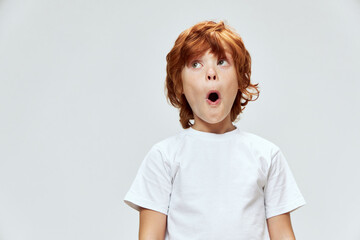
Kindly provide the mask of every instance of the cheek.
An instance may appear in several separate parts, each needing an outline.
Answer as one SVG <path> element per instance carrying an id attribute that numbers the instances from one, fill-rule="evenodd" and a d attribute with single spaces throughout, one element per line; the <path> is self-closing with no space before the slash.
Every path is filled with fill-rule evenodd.
<path id="1" fill-rule="evenodd" d="M 201 86 L 199 84 L 199 77 L 198 75 L 193 73 L 191 74 L 184 72 L 182 75 L 183 90 L 187 97 L 188 98 L 197 97 L 195 96 L 199 94 L 199 90 L 197 89 L 201 89 Z"/>
<path id="2" fill-rule="evenodd" d="M 227 93 L 230 98 L 229 99 L 229 100 L 233 98 L 235 99 L 236 95 L 237 95 L 239 86 L 238 83 L 236 75 L 235 76 L 231 74 L 230 74 L 227 79 L 228 79 L 226 90 Z"/>
<path id="3" fill-rule="evenodd" d="M 184 82 L 183 80 L 183 89 L 184 93 L 188 99 L 193 93 L 192 93 L 193 91 L 193 87 L 191 83 L 191 80 L 190 82 L 187 78 Z"/>
<path id="4" fill-rule="evenodd" d="M 230 71 L 232 72 L 228 72 L 224 75 L 224 79 L 227 79 L 228 86 L 229 85 L 238 87 L 238 83 L 237 76 L 235 71 Z"/>
<path id="5" fill-rule="evenodd" d="M 185 96 L 191 106 L 192 104 L 197 102 L 197 98 L 199 94 L 197 94 L 195 87 L 190 85 L 186 85 L 186 88 L 184 90 Z"/>

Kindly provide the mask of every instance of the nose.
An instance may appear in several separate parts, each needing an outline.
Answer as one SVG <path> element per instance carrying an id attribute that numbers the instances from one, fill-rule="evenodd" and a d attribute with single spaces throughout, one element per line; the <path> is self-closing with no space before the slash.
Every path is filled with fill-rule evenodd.
<path id="1" fill-rule="evenodd" d="M 207 77 L 208 80 L 213 80 L 211 79 L 216 80 L 217 76 L 216 77 L 216 73 L 212 68 L 208 70 Z"/>

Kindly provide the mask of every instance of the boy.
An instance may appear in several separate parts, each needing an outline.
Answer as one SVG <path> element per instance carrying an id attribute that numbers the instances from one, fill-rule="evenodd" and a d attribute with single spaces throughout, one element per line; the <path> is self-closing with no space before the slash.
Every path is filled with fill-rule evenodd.
<path id="1" fill-rule="evenodd" d="M 140 212 L 139 239 L 192 240 L 266 240 L 295 239 L 289 213 L 306 204 L 283 154 L 277 145 L 257 135 L 240 130 L 233 123 L 251 99 L 259 95 L 258 84 L 250 84 L 251 58 L 240 37 L 222 22 L 205 21 L 197 24 L 181 33 L 167 56 L 167 69 L 166 84 L 167 96 L 172 105 L 180 109 L 180 120 L 183 130 L 174 136 L 165 139 L 155 144 L 146 155 L 131 186 L 124 199 L 125 203 Z"/>

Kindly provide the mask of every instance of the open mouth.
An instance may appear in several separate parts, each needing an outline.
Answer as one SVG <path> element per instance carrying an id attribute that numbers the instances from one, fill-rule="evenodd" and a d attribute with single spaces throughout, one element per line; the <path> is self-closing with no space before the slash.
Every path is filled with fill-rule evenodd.
<path id="1" fill-rule="evenodd" d="M 210 101 L 214 102 L 219 98 L 217 93 L 216 92 L 212 92 L 212 94 L 211 92 L 208 98 Z"/>
<path id="2" fill-rule="evenodd" d="M 210 105 L 214 105 L 218 103 L 219 103 L 221 96 L 220 98 L 220 94 L 219 91 L 215 90 L 212 90 L 208 92 L 207 99 L 208 103 L 212 104 Z"/>

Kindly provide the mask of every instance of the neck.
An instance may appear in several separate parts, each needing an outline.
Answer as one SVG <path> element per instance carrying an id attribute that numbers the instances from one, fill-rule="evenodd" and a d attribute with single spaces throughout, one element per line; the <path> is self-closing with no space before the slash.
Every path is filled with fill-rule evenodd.
<path id="1" fill-rule="evenodd" d="M 223 121 L 216 123 L 212 124 L 204 121 L 197 117 L 195 117 L 195 121 L 193 126 L 192 127 L 193 129 L 205 132 L 220 134 L 222 134 L 233 130 L 237 128 L 232 124 L 232 123 L 229 117 L 225 118 Z"/>

